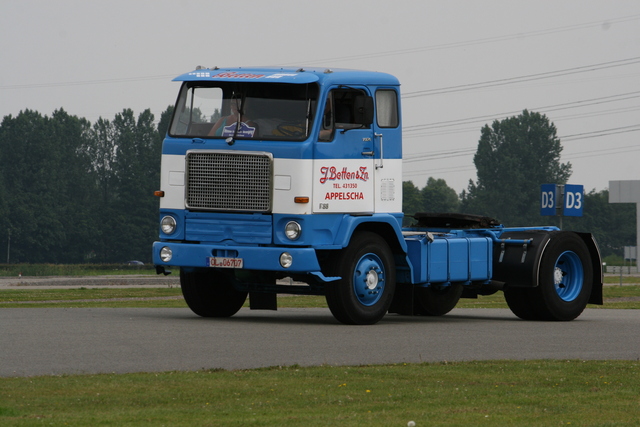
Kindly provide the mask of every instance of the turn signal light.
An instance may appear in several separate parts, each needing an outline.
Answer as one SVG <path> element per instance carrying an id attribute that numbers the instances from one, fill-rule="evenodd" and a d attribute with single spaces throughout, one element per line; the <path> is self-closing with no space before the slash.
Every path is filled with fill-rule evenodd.
<path id="1" fill-rule="evenodd" d="M 299 196 L 300 197 L 295 197 L 294 200 L 295 203 L 304 204 L 309 203 L 309 197 L 305 197 Z"/>
<path id="2" fill-rule="evenodd" d="M 158 190 L 159 191 L 154 191 L 154 196 L 159 197 L 164 197 L 165 193 L 164 191 L 160 191 Z"/>

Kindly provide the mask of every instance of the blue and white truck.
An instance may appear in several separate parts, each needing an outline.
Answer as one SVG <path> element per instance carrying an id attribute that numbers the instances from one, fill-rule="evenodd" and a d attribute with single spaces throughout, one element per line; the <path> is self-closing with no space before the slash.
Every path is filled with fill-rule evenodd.
<path id="1" fill-rule="evenodd" d="M 182 292 L 190 310 L 203 317 L 232 317 L 249 298 L 250 309 L 277 309 L 277 293 L 323 295 L 335 319 L 346 324 L 375 324 L 389 312 L 404 315 L 443 315 L 453 309 L 461 297 L 475 298 L 501 291 L 515 316 L 530 320 L 571 320 L 580 315 L 588 303 L 602 304 L 602 269 L 598 247 L 591 234 L 563 231 L 555 227 L 507 228 L 491 219 L 472 215 L 416 213 L 414 226 L 402 228 L 402 125 L 400 83 L 393 75 L 376 72 L 306 68 L 199 68 L 174 79 L 182 83 L 162 151 L 159 224 L 159 240 L 153 244 L 153 260 L 158 272 L 168 274 L 171 267 L 179 267 Z"/>

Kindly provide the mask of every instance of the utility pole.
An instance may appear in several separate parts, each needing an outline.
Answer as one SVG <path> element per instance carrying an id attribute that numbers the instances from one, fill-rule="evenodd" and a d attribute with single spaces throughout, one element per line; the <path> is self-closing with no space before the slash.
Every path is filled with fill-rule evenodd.
<path id="1" fill-rule="evenodd" d="M 9 264 L 10 260 L 10 252 L 11 234 L 11 230 L 9 227 L 8 232 L 8 239 L 7 256 L 7 264 Z"/>

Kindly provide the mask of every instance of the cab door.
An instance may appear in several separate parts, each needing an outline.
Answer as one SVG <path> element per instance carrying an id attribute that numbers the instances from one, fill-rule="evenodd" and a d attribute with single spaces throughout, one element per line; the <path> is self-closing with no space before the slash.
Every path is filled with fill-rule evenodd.
<path id="1" fill-rule="evenodd" d="M 313 211 L 317 213 L 373 213 L 375 209 L 375 161 L 379 154 L 375 148 L 375 138 L 373 126 L 363 117 L 364 103 L 372 104 L 372 100 L 366 88 L 350 87 L 338 87 L 330 91 L 324 105 L 321 128 L 316 145 L 314 158 Z"/>
<path id="2" fill-rule="evenodd" d="M 374 92 L 375 106 L 375 119 L 372 125 L 374 140 L 375 162 L 374 168 L 375 172 L 375 212 L 394 213 L 398 214 L 402 212 L 402 133 L 400 116 L 400 96 L 398 87 L 377 87 Z"/>

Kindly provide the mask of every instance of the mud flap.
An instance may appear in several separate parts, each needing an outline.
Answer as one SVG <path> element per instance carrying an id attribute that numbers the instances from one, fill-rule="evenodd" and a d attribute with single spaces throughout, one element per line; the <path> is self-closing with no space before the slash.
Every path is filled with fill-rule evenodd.
<path id="1" fill-rule="evenodd" d="M 277 294 L 273 292 L 261 292 L 251 291 L 249 292 L 250 308 L 252 310 L 277 310 Z"/>
<path id="2" fill-rule="evenodd" d="M 394 298 L 388 311 L 389 313 L 393 313 L 401 315 L 408 315 L 410 316 L 414 314 L 414 286 L 409 283 L 397 283 L 395 291 Z"/>
<path id="3" fill-rule="evenodd" d="M 590 254 L 592 262 L 593 276 L 593 283 L 592 290 L 590 295 L 589 304 L 603 305 L 603 284 L 604 280 L 602 263 L 600 251 L 596 241 L 592 234 L 587 233 L 575 232 L 586 244 Z"/>

